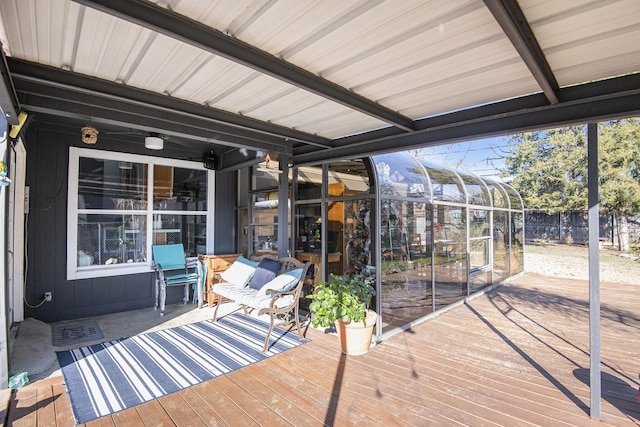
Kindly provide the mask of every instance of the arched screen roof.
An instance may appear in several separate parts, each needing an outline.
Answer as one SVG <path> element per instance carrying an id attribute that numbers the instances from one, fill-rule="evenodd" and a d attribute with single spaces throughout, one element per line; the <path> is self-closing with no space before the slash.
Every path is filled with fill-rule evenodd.
<path id="1" fill-rule="evenodd" d="M 383 196 L 388 196 L 405 198 L 426 199 L 432 202 L 442 201 L 460 203 L 466 203 L 470 205 L 506 208 L 521 210 L 523 205 L 520 197 L 516 190 L 507 185 L 488 178 L 484 178 L 465 172 L 457 172 L 447 167 L 414 157 L 403 152 L 378 155 L 371 157 L 377 176 L 378 195 Z"/>
<path id="2" fill-rule="evenodd" d="M 467 193 L 467 202 L 468 204 L 484 206 L 492 206 L 491 195 L 490 197 L 489 191 L 484 181 L 480 177 L 465 173 L 458 173 L 464 182 Z"/>
<path id="3" fill-rule="evenodd" d="M 494 180 L 487 178 L 482 177 L 487 186 L 492 197 L 493 205 L 494 207 L 503 208 L 509 208 L 510 206 L 508 196 L 506 192 L 502 186 Z"/>
<path id="4" fill-rule="evenodd" d="M 509 196 L 510 204 L 510 208 L 513 210 L 523 210 L 524 208 L 522 199 L 518 192 L 512 187 L 506 184 L 501 184 L 506 191 Z"/>
<path id="5" fill-rule="evenodd" d="M 432 200 L 466 203 L 466 195 L 463 183 L 458 174 L 448 168 L 421 159 L 417 159 L 422 165 L 426 169 L 432 189 Z"/>
<path id="6" fill-rule="evenodd" d="M 430 196 L 430 192 L 425 171 L 419 164 L 416 159 L 403 153 L 391 153 L 371 157 L 372 159 L 377 176 L 377 182 L 380 195 L 403 197 L 409 197 L 423 199 Z"/>

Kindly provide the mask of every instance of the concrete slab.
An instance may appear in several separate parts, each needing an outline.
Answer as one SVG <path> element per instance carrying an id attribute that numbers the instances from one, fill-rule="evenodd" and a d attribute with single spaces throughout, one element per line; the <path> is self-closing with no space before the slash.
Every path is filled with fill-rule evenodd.
<path id="1" fill-rule="evenodd" d="M 160 316 L 159 311 L 151 308 L 54 323 L 58 325 L 71 324 L 90 319 L 95 320 L 104 334 L 104 338 L 97 341 L 91 341 L 69 346 L 53 346 L 51 325 L 35 319 L 29 318 L 19 324 L 10 364 L 10 373 L 27 372 L 30 382 L 42 379 L 61 375 L 55 352 L 89 345 L 105 341 L 113 340 L 201 321 L 213 319 L 213 308 L 203 307 L 199 309 L 193 304 L 177 304 L 166 307 L 165 316 Z M 234 303 L 228 303 L 221 306 L 219 312 L 220 317 L 240 308 Z"/>

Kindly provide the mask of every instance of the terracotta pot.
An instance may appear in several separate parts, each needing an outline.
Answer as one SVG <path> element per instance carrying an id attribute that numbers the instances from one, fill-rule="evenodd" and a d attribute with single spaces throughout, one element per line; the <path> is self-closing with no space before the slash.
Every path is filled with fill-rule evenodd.
<path id="1" fill-rule="evenodd" d="M 366 317 L 366 326 L 361 322 L 351 322 L 345 323 L 338 319 L 335 324 L 342 352 L 348 355 L 361 355 L 367 353 L 370 347 L 373 330 L 376 323 L 376 312 L 372 310 L 367 310 Z"/>

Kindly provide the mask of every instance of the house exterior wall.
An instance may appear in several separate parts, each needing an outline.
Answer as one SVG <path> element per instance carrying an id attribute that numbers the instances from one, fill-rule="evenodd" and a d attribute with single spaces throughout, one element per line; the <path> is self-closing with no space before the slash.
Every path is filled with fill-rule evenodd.
<path id="1" fill-rule="evenodd" d="M 27 171 L 26 184 L 30 187 L 31 203 L 27 223 L 27 265 L 25 297 L 28 303 L 25 307 L 25 317 L 32 317 L 45 322 L 51 322 L 153 307 L 155 294 L 153 272 L 120 276 L 73 280 L 66 280 L 68 159 L 70 146 L 91 147 L 82 143 L 80 130 L 44 123 L 38 123 L 37 118 L 28 128 L 25 138 L 27 150 Z M 149 155 L 143 144 L 132 144 L 130 140 L 120 140 L 100 134 L 95 149 Z M 201 153 L 166 148 L 159 153 L 162 157 L 185 158 L 199 158 Z M 167 288 L 167 304 L 180 302 L 182 298 L 182 288 Z M 37 308 L 30 308 L 41 301 L 44 292 L 52 292 L 53 300 Z M 218 230 L 223 234 L 231 228 L 219 226 Z M 225 192 L 230 193 L 228 186 Z M 220 241 L 225 239 L 221 234 Z"/>
<path id="2" fill-rule="evenodd" d="M 228 172 L 216 172 L 215 197 L 215 203 L 216 211 L 214 219 L 214 254 L 228 254 L 236 252 L 236 244 L 237 216 L 236 212 L 237 198 L 237 171 L 230 171 Z"/>

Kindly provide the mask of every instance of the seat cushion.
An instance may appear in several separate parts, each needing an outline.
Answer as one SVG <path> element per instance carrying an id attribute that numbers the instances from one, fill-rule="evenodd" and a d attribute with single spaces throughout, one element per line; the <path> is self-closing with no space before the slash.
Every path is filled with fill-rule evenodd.
<path id="1" fill-rule="evenodd" d="M 215 293 L 221 296 L 237 302 L 239 302 L 248 295 L 255 295 L 255 291 L 248 288 L 249 287 L 242 288 L 232 283 L 226 283 L 222 283 L 216 284 L 211 288 L 211 292 Z"/>
<path id="2" fill-rule="evenodd" d="M 248 287 L 240 288 L 230 283 L 222 283 L 214 285 L 211 289 L 211 291 L 221 296 L 234 301 L 237 303 L 246 305 L 253 308 L 261 308 L 268 307 L 270 303 L 271 297 L 265 294 L 259 295 L 256 290 Z"/>
<path id="3" fill-rule="evenodd" d="M 241 288 L 245 287 L 251 279 L 256 271 L 257 263 L 253 262 L 242 256 L 240 256 L 224 271 L 220 273 L 222 279 Z"/>
<path id="4" fill-rule="evenodd" d="M 180 274 L 169 276 L 165 275 L 166 286 L 178 285 L 182 285 L 190 283 L 197 283 L 199 279 L 198 273 L 192 273 L 188 274 Z"/>
<path id="5" fill-rule="evenodd" d="M 262 259 L 256 269 L 254 274 L 249 283 L 249 287 L 257 291 L 261 289 L 264 285 L 276 277 L 277 273 L 280 268 L 280 263 L 279 261 L 267 258 Z"/>

